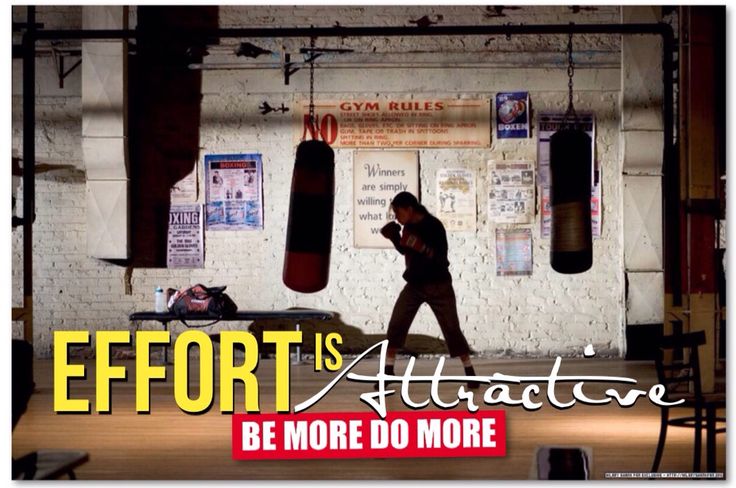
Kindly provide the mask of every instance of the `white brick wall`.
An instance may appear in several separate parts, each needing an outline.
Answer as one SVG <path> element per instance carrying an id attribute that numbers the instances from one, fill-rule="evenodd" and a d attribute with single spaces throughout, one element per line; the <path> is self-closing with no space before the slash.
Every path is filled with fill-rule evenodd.
<path id="1" fill-rule="evenodd" d="M 257 232 L 207 232 L 204 270 L 135 269 L 132 280 L 133 296 L 124 295 L 124 268 L 86 257 L 86 204 L 81 152 L 81 112 L 79 70 L 71 74 L 60 91 L 49 57 L 38 60 L 37 160 L 81 168 L 40 174 L 37 181 L 37 219 L 34 229 L 34 338 L 37 355 L 50 356 L 52 329 L 126 329 L 129 312 L 153 308 L 153 286 L 179 286 L 190 283 L 226 284 L 240 308 L 264 309 L 303 306 L 337 310 L 344 322 L 369 334 L 382 334 L 401 285 L 402 261 L 394 251 L 354 249 L 352 243 L 352 150 L 336 149 L 336 206 L 330 283 L 326 289 L 314 295 L 301 295 L 288 290 L 280 281 L 294 150 L 289 116 L 260 115 L 257 108 L 262 101 L 291 106 L 306 95 L 307 70 L 296 73 L 287 87 L 279 70 L 204 71 L 200 143 L 203 154 L 256 151 L 263 153 L 264 173 L 265 230 Z M 549 268 L 549 240 L 540 240 L 538 219 L 533 226 L 534 274 L 528 278 L 495 277 L 494 226 L 486 221 L 486 164 L 489 159 L 536 159 L 536 137 L 529 140 L 495 140 L 490 149 L 420 149 L 422 199 L 431 212 L 435 210 L 434 175 L 441 166 L 475 168 L 478 176 L 478 232 L 449 234 L 451 270 L 454 277 L 460 317 L 471 347 L 482 353 L 533 356 L 579 353 L 587 343 L 593 343 L 599 353 L 622 354 L 625 307 L 623 293 L 621 156 L 619 146 L 620 49 L 618 36 L 577 36 L 576 45 L 582 50 L 575 80 L 577 109 L 597 112 L 597 158 L 603 170 L 603 236 L 594 242 L 594 266 L 588 273 L 572 276 L 559 275 Z M 316 97 L 330 98 L 342 96 L 493 97 L 498 90 L 530 90 L 534 112 L 567 107 L 565 66 L 556 67 L 566 46 L 565 36 L 496 36 L 479 38 L 326 39 L 318 44 L 355 48 L 366 54 L 353 54 L 353 59 L 382 63 L 382 67 L 357 69 L 317 69 Z M 444 16 L 441 25 L 521 23 L 618 23 L 619 7 L 601 7 L 574 15 L 567 6 L 525 7 L 507 12 L 507 17 L 485 18 L 483 6 L 329 7 L 227 7 L 220 8 L 220 26 L 320 26 L 407 25 L 411 18 Z M 38 20 L 49 27 L 80 28 L 81 9 L 66 7 L 38 7 Z M 20 61 L 13 61 L 13 149 L 20 152 L 22 129 Z M 22 229 L 13 231 L 13 305 L 22 304 Z M 424 308 L 417 317 L 411 332 L 442 338 L 431 311 Z M 485 67 L 423 68 L 405 64 L 413 61 L 487 63 Z M 264 40 L 263 44 L 298 46 L 307 40 Z M 334 57 L 321 58 L 327 64 L 351 59 Z M 23 9 L 15 7 L 14 20 L 23 20 Z M 213 49 L 213 57 L 222 56 L 225 48 Z M 14 323 L 14 335 L 20 335 L 21 323 Z"/>

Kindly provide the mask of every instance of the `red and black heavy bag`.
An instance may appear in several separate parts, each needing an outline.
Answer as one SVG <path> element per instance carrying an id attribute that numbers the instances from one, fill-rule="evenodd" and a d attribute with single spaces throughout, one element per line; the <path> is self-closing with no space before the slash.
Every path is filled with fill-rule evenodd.
<path id="1" fill-rule="evenodd" d="M 237 306 L 231 298 L 224 291 L 227 286 L 213 287 L 207 287 L 201 284 L 197 284 L 192 286 L 182 288 L 174 292 L 169 300 L 168 305 L 169 310 L 181 318 L 197 314 L 207 318 L 221 319 L 233 316 L 237 311 Z"/>
<path id="2" fill-rule="evenodd" d="M 312 293 L 323 289 L 328 284 L 333 222 L 335 178 L 334 159 L 334 151 L 326 142 L 318 140 L 302 141 L 297 148 L 292 183 L 283 272 L 283 282 L 289 288 L 297 292 Z"/>
<path id="3" fill-rule="evenodd" d="M 559 273 L 572 274 L 587 271 L 593 264 L 591 221 L 591 137 L 582 130 L 564 128 L 554 133 L 550 139 L 551 206 L 552 212 L 551 247 L 550 259 L 552 268 Z"/>

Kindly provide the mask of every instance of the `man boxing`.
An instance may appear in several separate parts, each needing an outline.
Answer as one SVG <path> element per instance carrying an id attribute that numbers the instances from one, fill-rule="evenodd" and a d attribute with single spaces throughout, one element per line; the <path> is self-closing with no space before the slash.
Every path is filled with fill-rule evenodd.
<path id="1" fill-rule="evenodd" d="M 388 344 L 385 373 L 393 376 L 396 352 L 404 345 L 409 329 L 421 305 L 427 302 L 437 319 L 449 350 L 451 357 L 459 357 L 463 364 L 466 376 L 476 376 L 470 357 L 470 349 L 460 327 L 451 275 L 449 271 L 448 246 L 444 225 L 420 204 L 415 196 L 408 192 L 400 192 L 393 198 L 391 205 L 398 222 L 391 222 L 381 229 L 381 234 L 393 243 L 397 251 L 404 255 L 406 268 L 403 274 L 406 284 L 396 300 L 387 331 Z M 468 388 L 479 388 L 479 382 L 469 381 Z"/>

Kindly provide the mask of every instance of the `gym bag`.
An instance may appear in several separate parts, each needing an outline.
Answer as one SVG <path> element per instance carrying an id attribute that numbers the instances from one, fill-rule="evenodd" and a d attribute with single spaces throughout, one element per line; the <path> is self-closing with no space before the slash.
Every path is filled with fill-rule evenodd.
<path id="1" fill-rule="evenodd" d="M 234 315 L 237 311 L 237 306 L 231 298 L 224 291 L 227 286 L 211 287 L 207 287 L 201 284 L 197 284 L 192 286 L 182 288 L 174 292 L 168 302 L 168 306 L 169 310 L 181 319 L 191 314 L 200 314 L 205 318 L 211 318 L 218 319 L 227 318 Z"/>

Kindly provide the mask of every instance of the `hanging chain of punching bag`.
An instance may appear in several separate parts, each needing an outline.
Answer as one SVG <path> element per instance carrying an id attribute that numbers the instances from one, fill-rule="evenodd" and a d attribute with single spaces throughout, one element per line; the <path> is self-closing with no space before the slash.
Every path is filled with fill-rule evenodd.
<path id="1" fill-rule="evenodd" d="M 569 80 L 568 83 L 568 107 L 565 115 L 565 119 L 571 115 L 577 120 L 577 115 L 574 108 L 573 101 L 573 82 L 574 72 L 573 49 L 573 43 L 572 45 L 573 35 L 570 31 L 568 41 L 568 59 L 567 57 L 568 65 L 567 72 Z"/>
<path id="2" fill-rule="evenodd" d="M 335 177 L 334 164 L 334 152 L 328 144 L 318 138 L 319 130 L 314 108 L 314 56 L 315 38 L 311 37 L 309 96 L 309 113 L 307 122 L 314 139 L 302 141 L 297 148 L 293 173 L 286 240 L 284 264 L 282 278 L 285 285 L 292 290 L 303 293 L 312 293 L 325 288 L 328 282 L 330 261 L 334 206 Z"/>
<path id="3" fill-rule="evenodd" d="M 573 105 L 573 81 L 574 71 L 572 33 L 570 33 L 567 46 L 568 76 L 568 107 L 559 130 L 550 137 L 550 156 L 552 224 L 550 262 L 553 269 L 558 272 L 568 274 L 586 272 L 592 265 L 591 196 L 591 163 L 592 157 L 590 136 L 577 125 L 578 118 Z"/>
<path id="4" fill-rule="evenodd" d="M 310 37 L 310 47 L 311 49 L 309 63 L 309 109 L 309 122 L 312 134 L 316 134 L 317 127 L 315 127 L 314 102 L 314 57 L 315 41 L 315 37 Z"/>

